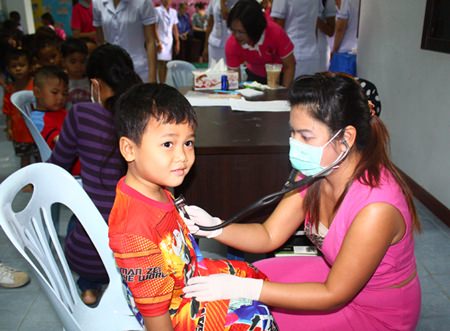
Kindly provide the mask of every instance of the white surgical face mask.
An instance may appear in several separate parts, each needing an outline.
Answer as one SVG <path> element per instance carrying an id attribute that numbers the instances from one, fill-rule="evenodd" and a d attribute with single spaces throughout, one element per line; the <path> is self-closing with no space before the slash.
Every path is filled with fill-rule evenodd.
<path id="1" fill-rule="evenodd" d="M 290 149 L 289 156 L 292 167 L 307 176 L 313 176 L 326 169 L 327 167 L 321 166 L 321 162 L 324 148 L 338 136 L 342 130 L 341 129 L 327 142 L 322 146 L 314 146 L 307 144 L 301 142 L 291 137 L 289 138 L 290 145 Z M 347 147 L 347 151 L 342 153 L 337 159 L 339 163 L 343 158 L 344 158 L 348 151 Z M 323 174 L 325 176 L 329 174 L 333 169 L 337 165 L 330 167 L 329 171 Z"/>

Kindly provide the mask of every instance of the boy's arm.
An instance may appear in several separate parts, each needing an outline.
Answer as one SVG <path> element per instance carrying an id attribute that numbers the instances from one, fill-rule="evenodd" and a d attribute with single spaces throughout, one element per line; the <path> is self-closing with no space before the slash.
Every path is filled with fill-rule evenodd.
<path id="1" fill-rule="evenodd" d="M 171 331 L 174 329 L 173 328 L 169 314 L 169 312 L 167 312 L 163 315 L 154 317 L 143 317 L 144 321 L 144 324 L 147 331 Z"/>

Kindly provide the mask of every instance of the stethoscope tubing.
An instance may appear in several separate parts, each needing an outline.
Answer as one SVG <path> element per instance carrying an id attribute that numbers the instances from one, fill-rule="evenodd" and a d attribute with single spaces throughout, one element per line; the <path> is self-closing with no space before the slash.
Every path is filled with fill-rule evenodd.
<path id="1" fill-rule="evenodd" d="M 219 224 L 214 226 L 206 226 L 195 224 L 200 230 L 207 231 L 213 231 L 224 227 L 232 223 L 236 223 L 241 220 L 245 217 L 259 209 L 268 205 L 270 205 L 280 200 L 282 196 L 294 190 L 303 188 L 311 184 L 317 177 L 315 176 L 307 176 L 296 182 L 292 182 L 288 180 L 281 190 L 265 196 L 242 210 L 234 215 L 230 218 Z M 290 178 L 292 175 L 292 173 L 297 174 L 297 171 L 292 171 Z"/>
<path id="2" fill-rule="evenodd" d="M 237 223 L 250 214 L 261 208 L 279 201 L 284 195 L 292 191 L 302 189 L 306 187 L 316 180 L 324 177 L 341 162 L 345 159 L 350 150 L 349 146 L 345 140 L 341 141 L 345 144 L 347 148 L 332 164 L 325 168 L 315 175 L 307 176 L 295 182 L 295 180 L 299 173 L 296 169 L 292 169 L 287 181 L 285 183 L 280 191 L 272 193 L 263 197 L 242 210 L 223 222 L 213 226 L 206 226 L 194 223 L 200 230 L 207 231 L 212 231 L 220 229 L 232 223 Z M 175 200 L 177 207 L 181 209 L 185 217 L 189 217 L 189 216 L 184 209 L 184 198 L 181 196 Z"/>

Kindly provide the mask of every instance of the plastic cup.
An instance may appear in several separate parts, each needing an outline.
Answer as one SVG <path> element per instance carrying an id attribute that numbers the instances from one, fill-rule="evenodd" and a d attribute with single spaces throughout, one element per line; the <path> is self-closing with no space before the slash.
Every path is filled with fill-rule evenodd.
<path id="1" fill-rule="evenodd" d="M 271 88 L 277 88 L 279 85 L 280 76 L 282 68 L 282 64 L 265 64 L 265 66 L 267 77 L 267 85 Z"/>

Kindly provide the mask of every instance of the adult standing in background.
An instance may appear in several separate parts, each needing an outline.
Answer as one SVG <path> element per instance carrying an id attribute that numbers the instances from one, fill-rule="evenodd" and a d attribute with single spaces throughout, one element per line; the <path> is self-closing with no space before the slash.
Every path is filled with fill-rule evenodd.
<path id="1" fill-rule="evenodd" d="M 225 44 L 230 34 L 229 30 L 228 30 L 226 21 L 229 11 L 238 0 L 211 0 L 207 10 L 208 24 L 206 29 L 205 44 L 203 51 L 203 60 L 207 59 L 210 67 L 212 62 L 216 62 L 221 59 L 225 59 Z"/>
<path id="2" fill-rule="evenodd" d="M 96 33 L 95 29 L 93 25 L 92 6 L 92 0 L 79 0 L 77 4 L 74 5 L 72 9 L 71 22 L 72 35 L 76 38 L 80 38 L 87 37 L 94 40 L 96 39 Z"/>
<path id="3" fill-rule="evenodd" d="M 195 5 L 195 12 L 192 16 L 192 27 L 193 33 L 192 44 L 193 58 L 194 62 L 198 61 L 199 62 L 204 62 L 203 56 L 203 52 L 205 43 L 205 38 L 207 25 L 208 23 L 205 8 L 205 4 L 202 2 L 196 2 Z"/>
<path id="4" fill-rule="evenodd" d="M 239 70 L 241 64 L 246 63 L 248 80 L 252 81 L 256 81 L 262 84 L 267 84 L 267 76 L 265 64 L 269 64 L 278 63 L 283 65 L 282 74 L 281 85 L 288 87 L 293 80 L 295 69 L 294 45 L 284 30 L 274 22 L 266 17 L 260 4 L 254 0 L 239 0 L 235 5 L 230 12 L 226 23 L 232 32 L 232 34 L 227 41 L 225 49 L 227 66 L 232 70 Z"/>
<path id="5" fill-rule="evenodd" d="M 167 72 L 167 62 L 172 60 L 172 50 L 176 54 L 178 54 L 180 49 L 178 26 L 178 18 L 176 10 L 170 7 L 171 3 L 171 0 L 162 0 L 161 5 L 156 8 L 156 13 L 158 18 L 157 23 L 157 34 L 160 41 L 160 47 L 158 48 L 157 59 L 158 78 L 160 83 L 165 83 Z"/>
<path id="6" fill-rule="evenodd" d="M 98 44 L 108 42 L 123 47 L 130 55 L 133 61 L 135 69 L 138 74 L 144 82 L 156 82 L 156 59 L 157 47 L 161 47 L 156 32 L 155 24 L 157 19 L 154 7 L 152 1 L 148 0 L 93 0 L 93 24 L 96 29 Z"/>
<path id="7" fill-rule="evenodd" d="M 334 42 L 331 53 L 330 71 L 340 72 L 345 72 L 354 76 L 357 76 L 356 65 L 357 39 L 360 0 L 336 0 L 337 12 L 336 18 Z"/>
<path id="8" fill-rule="evenodd" d="M 316 35 L 316 24 L 320 8 L 320 0 L 275 0 L 272 5 L 271 16 L 279 25 L 283 27 L 294 45 L 294 54 L 296 61 L 295 77 L 306 74 L 313 74 L 319 71 L 319 56 Z"/>
<path id="9" fill-rule="evenodd" d="M 330 50 L 328 39 L 334 36 L 335 27 L 336 5 L 334 0 L 321 0 L 320 7 L 320 16 L 317 20 L 317 44 L 319 56 L 319 72 L 327 71 L 329 66 Z"/>
<path id="10" fill-rule="evenodd" d="M 192 34 L 191 21 L 189 14 L 187 12 L 187 6 L 186 2 L 181 2 L 178 6 L 178 31 L 180 43 L 180 49 L 178 54 L 175 54 L 175 58 L 186 61 L 191 61 L 191 47 L 192 37 L 191 39 Z"/>

